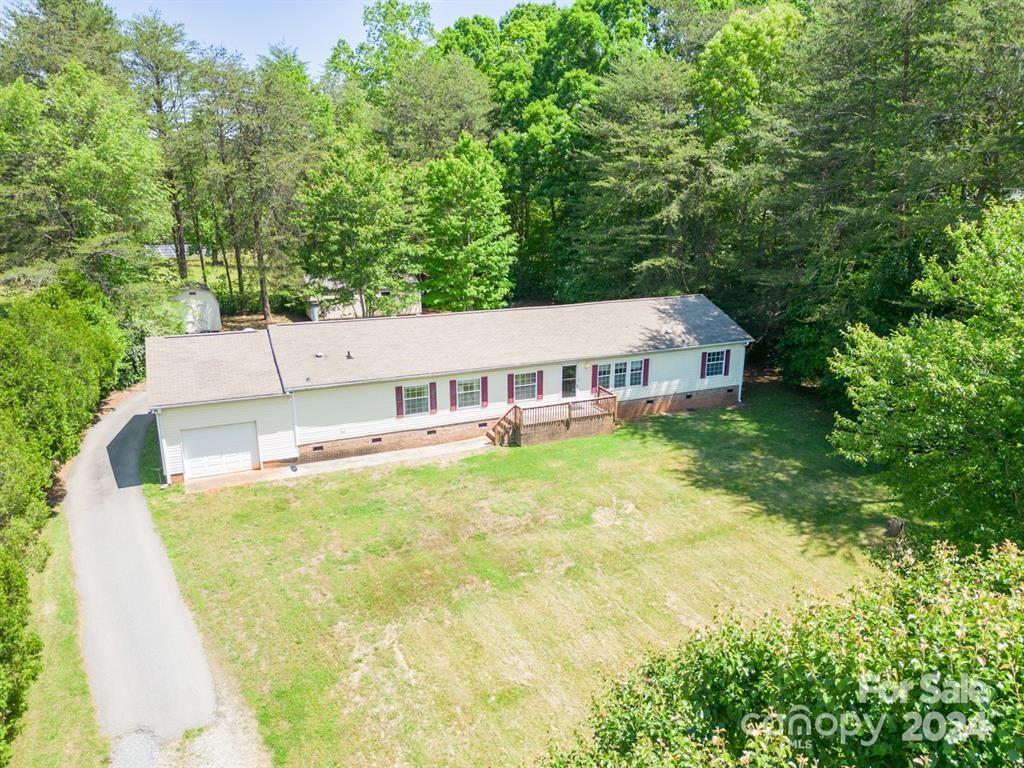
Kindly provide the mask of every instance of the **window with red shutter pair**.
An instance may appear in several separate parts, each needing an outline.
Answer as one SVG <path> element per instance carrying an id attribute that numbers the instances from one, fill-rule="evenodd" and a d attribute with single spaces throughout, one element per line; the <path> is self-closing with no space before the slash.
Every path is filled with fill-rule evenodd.
<path id="1" fill-rule="evenodd" d="M 702 352 L 701 361 L 700 378 L 704 379 L 713 376 L 729 376 L 731 350 L 726 350 L 709 351 Z"/>
<path id="2" fill-rule="evenodd" d="M 396 417 L 401 418 L 408 415 L 415 415 L 428 413 L 432 414 L 437 412 L 437 391 L 435 381 L 428 384 L 410 385 L 404 386 L 400 385 L 395 387 L 396 410 Z"/>
<path id="3" fill-rule="evenodd" d="M 461 408 L 486 407 L 488 403 L 488 389 L 487 376 L 478 378 L 458 379 L 450 379 L 449 384 L 450 410 L 455 411 Z"/>
<path id="4" fill-rule="evenodd" d="M 507 374 L 507 400 L 509 404 L 522 401 L 543 399 L 543 371 L 539 370 L 534 372 Z"/>

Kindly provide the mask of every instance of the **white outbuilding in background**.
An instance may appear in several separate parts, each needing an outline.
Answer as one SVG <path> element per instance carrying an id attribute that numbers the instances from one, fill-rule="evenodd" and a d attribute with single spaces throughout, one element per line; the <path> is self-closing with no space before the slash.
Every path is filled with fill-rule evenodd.
<path id="1" fill-rule="evenodd" d="M 186 334 L 213 332 L 218 332 L 222 329 L 219 303 L 215 294 L 205 285 L 187 286 L 175 297 L 175 301 L 182 305 Z"/>

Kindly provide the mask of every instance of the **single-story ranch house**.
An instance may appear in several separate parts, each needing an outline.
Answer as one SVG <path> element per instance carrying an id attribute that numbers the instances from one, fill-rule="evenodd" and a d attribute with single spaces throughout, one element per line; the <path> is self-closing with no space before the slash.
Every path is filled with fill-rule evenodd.
<path id="1" fill-rule="evenodd" d="M 731 404 L 741 400 L 745 350 L 752 338 L 705 296 L 692 295 L 511 309 L 274 325 L 265 330 L 149 338 L 146 345 L 149 401 L 156 417 L 163 470 L 168 482 L 486 435 L 497 443 L 521 442 L 567 434 L 589 434 L 609 428 L 613 420 L 702 406 Z"/>

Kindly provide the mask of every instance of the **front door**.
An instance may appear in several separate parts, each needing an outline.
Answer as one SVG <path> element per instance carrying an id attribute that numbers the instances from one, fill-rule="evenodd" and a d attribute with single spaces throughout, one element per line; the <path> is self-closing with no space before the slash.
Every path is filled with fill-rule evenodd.
<path id="1" fill-rule="evenodd" d="M 577 365 L 562 366 L 562 398 L 573 398 L 576 396 L 577 372 Z"/>

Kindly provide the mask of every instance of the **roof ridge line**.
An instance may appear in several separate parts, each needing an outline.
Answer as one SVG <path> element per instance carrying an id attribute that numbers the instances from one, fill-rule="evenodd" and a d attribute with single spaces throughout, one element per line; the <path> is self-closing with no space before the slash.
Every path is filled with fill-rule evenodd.
<path id="1" fill-rule="evenodd" d="M 303 327 L 313 325 L 342 324 L 353 324 L 361 322 L 407 320 L 483 314 L 506 313 L 586 306 L 616 304 L 673 299 L 708 298 L 702 293 L 689 293 L 687 294 L 673 294 L 662 296 L 655 296 L 559 303 L 471 310 L 451 310 L 440 312 L 428 312 L 411 315 L 400 315 L 320 320 L 314 323 L 302 322 L 271 323 L 267 325 L 267 330 L 274 328 Z"/>
<path id="2" fill-rule="evenodd" d="M 217 338 L 229 335 L 251 334 L 263 329 L 249 328 L 235 330 L 186 333 L 149 336 L 145 338 L 162 338 L 166 339 L 183 338 Z"/>
<path id="3" fill-rule="evenodd" d="M 273 361 L 281 390 L 281 394 L 287 394 L 287 389 L 284 384 L 273 341 L 269 326 L 263 330 L 265 331 L 267 337 Z"/>

